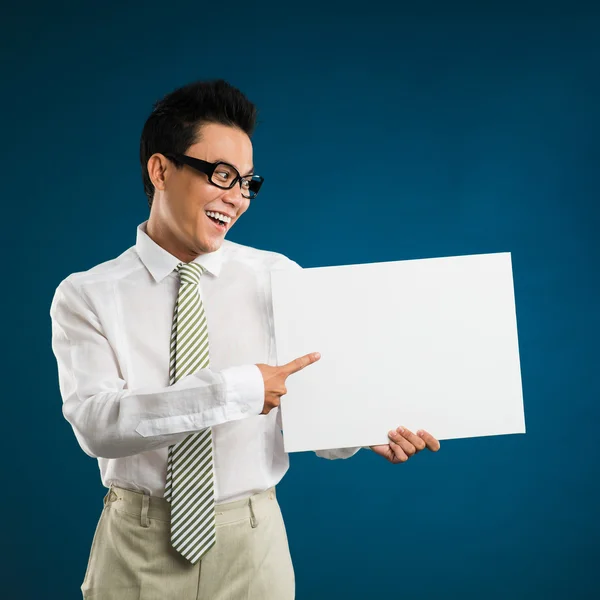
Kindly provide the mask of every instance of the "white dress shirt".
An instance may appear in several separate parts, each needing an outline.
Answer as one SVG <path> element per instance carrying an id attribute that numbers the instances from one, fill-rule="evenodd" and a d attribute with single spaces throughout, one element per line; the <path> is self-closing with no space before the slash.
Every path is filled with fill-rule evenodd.
<path id="1" fill-rule="evenodd" d="M 52 346 L 57 362 L 63 412 L 84 452 L 98 459 L 103 485 L 110 488 L 110 484 L 164 497 L 168 446 L 181 441 L 191 432 L 212 426 L 216 503 L 242 499 L 279 483 L 289 466 L 288 456 L 284 451 L 279 407 L 262 416 L 265 384 L 256 363 L 276 364 L 276 356 L 269 271 L 301 266 L 279 253 L 260 250 L 225 240 L 219 250 L 194 259 L 208 271 L 200 279 L 199 288 L 208 323 L 210 365 L 169 385 L 169 352 L 173 312 L 179 288 L 179 277 L 174 270 L 180 261 L 153 241 L 146 233 L 146 221 L 138 226 L 136 244 L 116 258 L 79 273 L 71 274 L 59 284 L 51 304 Z M 327 458 L 348 458 L 359 448 L 318 451 L 318 455 Z"/>

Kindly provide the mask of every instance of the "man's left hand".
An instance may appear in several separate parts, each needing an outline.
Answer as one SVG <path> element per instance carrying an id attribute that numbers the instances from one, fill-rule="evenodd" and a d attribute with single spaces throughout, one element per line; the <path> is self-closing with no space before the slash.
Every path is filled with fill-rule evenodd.
<path id="1" fill-rule="evenodd" d="M 406 462 L 408 459 L 426 448 L 431 451 L 436 452 L 440 449 L 440 442 L 430 434 L 423 430 L 419 430 L 418 435 L 413 433 L 404 427 L 398 427 L 397 430 L 388 432 L 390 440 L 389 444 L 379 445 L 370 447 L 375 453 L 381 455 L 390 462 L 394 464 Z"/>

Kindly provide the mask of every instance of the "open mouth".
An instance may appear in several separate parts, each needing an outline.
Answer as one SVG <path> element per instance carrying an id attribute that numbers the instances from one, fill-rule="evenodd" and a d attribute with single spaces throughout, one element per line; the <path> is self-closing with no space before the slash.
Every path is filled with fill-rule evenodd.
<path id="1" fill-rule="evenodd" d="M 213 212 L 212 215 L 205 213 L 211 222 L 222 231 L 224 231 L 227 229 L 228 223 L 223 222 L 222 220 L 215 216 L 211 216 L 215 214 Z"/>

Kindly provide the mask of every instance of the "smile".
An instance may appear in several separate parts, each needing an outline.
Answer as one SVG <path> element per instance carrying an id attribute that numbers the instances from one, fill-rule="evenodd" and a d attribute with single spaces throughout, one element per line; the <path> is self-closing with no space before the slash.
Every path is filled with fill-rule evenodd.
<path id="1" fill-rule="evenodd" d="M 209 211 L 205 211 L 205 213 L 214 225 L 218 227 L 221 230 L 226 230 L 228 224 L 232 221 L 231 217 L 222 214 L 217 212 Z"/>

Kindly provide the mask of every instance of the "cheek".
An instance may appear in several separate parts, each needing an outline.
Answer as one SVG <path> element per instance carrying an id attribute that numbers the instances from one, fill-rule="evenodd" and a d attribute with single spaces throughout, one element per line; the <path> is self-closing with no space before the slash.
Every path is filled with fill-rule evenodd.
<path id="1" fill-rule="evenodd" d="M 170 190 L 170 200 L 169 204 L 171 209 L 176 215 L 183 216 L 189 214 L 190 208 L 194 203 L 193 201 L 195 192 L 192 183 L 187 179 L 181 178 Z"/>
<path id="2" fill-rule="evenodd" d="M 195 213 L 201 210 L 204 210 L 204 206 L 218 198 L 220 194 L 220 190 L 200 179 L 196 179 L 189 183 L 185 192 L 186 203 L 187 211 L 191 213 Z"/>

